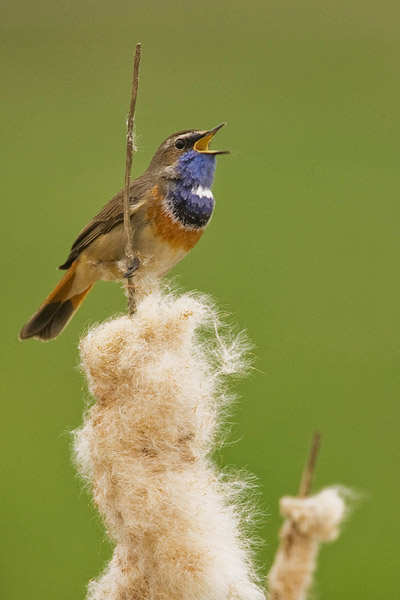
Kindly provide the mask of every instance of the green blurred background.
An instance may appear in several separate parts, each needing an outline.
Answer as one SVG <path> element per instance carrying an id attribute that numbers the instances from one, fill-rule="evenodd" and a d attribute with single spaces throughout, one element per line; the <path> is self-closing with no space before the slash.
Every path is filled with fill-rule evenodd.
<path id="1" fill-rule="evenodd" d="M 257 370 L 238 387 L 242 399 L 234 414 L 233 441 L 216 460 L 252 470 L 259 479 L 265 518 L 261 534 L 266 541 L 258 556 L 266 572 L 277 545 L 279 496 L 296 492 L 313 430 L 323 431 L 323 443 L 314 488 L 333 483 L 348 485 L 363 496 L 337 543 L 322 549 L 315 591 L 320 598 L 396 598 L 399 580 L 398 467 L 399 450 L 398 371 L 398 256 L 400 43 L 398 29 L 400 10 L 398 1 L 237 1 L 63 2 L 21 0 L 4 4 L 0 27 L 3 46 L 2 97 L 2 269 L 3 273 L 1 446 L 2 464 L 1 523 L 1 597 L 7 600 L 52 598 L 82 600 L 88 580 L 97 575 L 111 552 L 102 527 L 71 465 L 69 431 L 80 425 L 86 390 L 77 368 L 77 340 L 88 324 L 125 309 L 124 297 L 118 285 L 98 284 L 61 338 L 49 344 L 16 341 L 19 329 L 59 279 L 55 269 L 66 257 L 74 237 L 94 213 L 123 185 L 125 120 L 129 103 L 133 47 L 137 40 L 144 44 L 137 117 L 140 150 L 134 160 L 134 176 L 142 173 L 161 139 L 182 128 L 209 128 L 225 120 L 229 124 L 218 136 L 218 145 L 233 152 L 219 159 L 214 190 L 217 201 L 215 216 L 200 244 L 173 272 L 183 289 L 209 292 L 256 344 Z"/>

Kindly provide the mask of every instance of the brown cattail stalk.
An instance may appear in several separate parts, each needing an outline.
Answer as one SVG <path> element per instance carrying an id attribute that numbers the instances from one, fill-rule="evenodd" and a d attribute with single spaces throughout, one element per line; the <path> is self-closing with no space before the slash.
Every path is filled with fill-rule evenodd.
<path id="1" fill-rule="evenodd" d="M 315 432 L 313 436 L 309 454 L 304 469 L 299 489 L 298 496 L 301 498 L 307 497 L 310 494 L 312 486 L 312 482 L 321 441 L 321 435 L 319 432 Z"/>
<path id="2" fill-rule="evenodd" d="M 135 51 L 132 86 L 131 98 L 127 122 L 126 149 L 126 157 L 124 187 L 124 228 L 126 240 L 125 253 L 125 266 L 127 273 L 131 270 L 135 259 L 132 247 L 132 230 L 130 216 L 130 183 L 133 155 L 136 150 L 134 135 L 134 130 L 135 112 L 139 79 L 139 70 L 141 55 L 141 44 L 137 43 Z M 133 314 L 135 307 L 135 291 L 132 277 L 127 277 L 128 313 Z"/>
<path id="3" fill-rule="evenodd" d="M 133 316 L 116 318 L 92 330 L 81 342 L 82 363 L 95 401 L 75 439 L 76 458 L 80 470 L 86 477 L 109 534 L 115 544 L 113 556 L 101 577 L 89 584 L 89 600 L 265 600 L 264 593 L 257 584 L 251 559 L 250 544 L 241 527 L 241 506 L 236 491 L 243 488 L 243 482 L 225 479 L 210 460 L 210 454 L 216 441 L 221 415 L 230 399 L 224 388 L 225 376 L 243 371 L 243 350 L 240 338 L 227 343 L 218 332 L 207 345 L 199 331 L 206 326 L 214 333 L 218 328 L 217 318 L 208 304 L 188 294 L 177 298 L 156 290 L 141 299 Z M 246 504 L 246 522 L 250 515 Z"/>

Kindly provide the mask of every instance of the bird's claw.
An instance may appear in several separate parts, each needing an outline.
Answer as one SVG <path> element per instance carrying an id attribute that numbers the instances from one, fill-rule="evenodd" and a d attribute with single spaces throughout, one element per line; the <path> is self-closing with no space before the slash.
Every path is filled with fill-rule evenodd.
<path id="1" fill-rule="evenodd" d="M 123 273 L 123 277 L 128 279 L 132 277 L 133 274 L 137 271 L 141 264 L 139 259 L 136 255 L 132 260 L 126 264 L 126 272 Z"/>

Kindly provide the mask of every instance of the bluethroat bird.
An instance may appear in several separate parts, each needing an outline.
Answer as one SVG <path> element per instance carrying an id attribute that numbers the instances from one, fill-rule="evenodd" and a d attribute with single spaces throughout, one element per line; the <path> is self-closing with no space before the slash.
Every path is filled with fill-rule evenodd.
<path id="1" fill-rule="evenodd" d="M 68 258 L 59 268 L 67 272 L 38 310 L 24 326 L 20 333 L 20 339 L 35 337 L 42 340 L 54 339 L 60 334 L 79 307 L 96 281 L 101 280 L 122 280 L 133 275 L 145 274 L 161 277 L 170 271 L 198 242 L 211 218 L 215 202 L 211 189 L 216 165 L 216 155 L 227 152 L 209 149 L 210 141 L 224 123 L 208 131 L 186 130 L 170 135 L 158 148 L 145 173 L 131 183 L 129 197 L 133 240 L 134 262 L 127 271 L 123 268 L 125 252 L 125 238 L 123 220 L 123 190 L 113 197 L 80 233 L 73 244 Z"/>

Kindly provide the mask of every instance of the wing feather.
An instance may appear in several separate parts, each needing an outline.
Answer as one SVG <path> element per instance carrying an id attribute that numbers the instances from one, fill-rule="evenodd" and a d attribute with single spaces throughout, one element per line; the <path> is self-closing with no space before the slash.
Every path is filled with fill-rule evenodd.
<path id="1" fill-rule="evenodd" d="M 91 244 L 97 237 L 110 231 L 114 226 L 123 221 L 123 206 L 124 190 L 120 190 L 100 211 L 79 234 L 73 244 L 69 255 L 67 259 L 58 269 L 68 269 L 81 252 Z M 130 191 L 130 199 L 131 215 L 135 212 L 145 203 L 147 195 L 146 192 L 150 190 L 155 185 L 152 179 L 146 174 L 131 182 Z"/>

